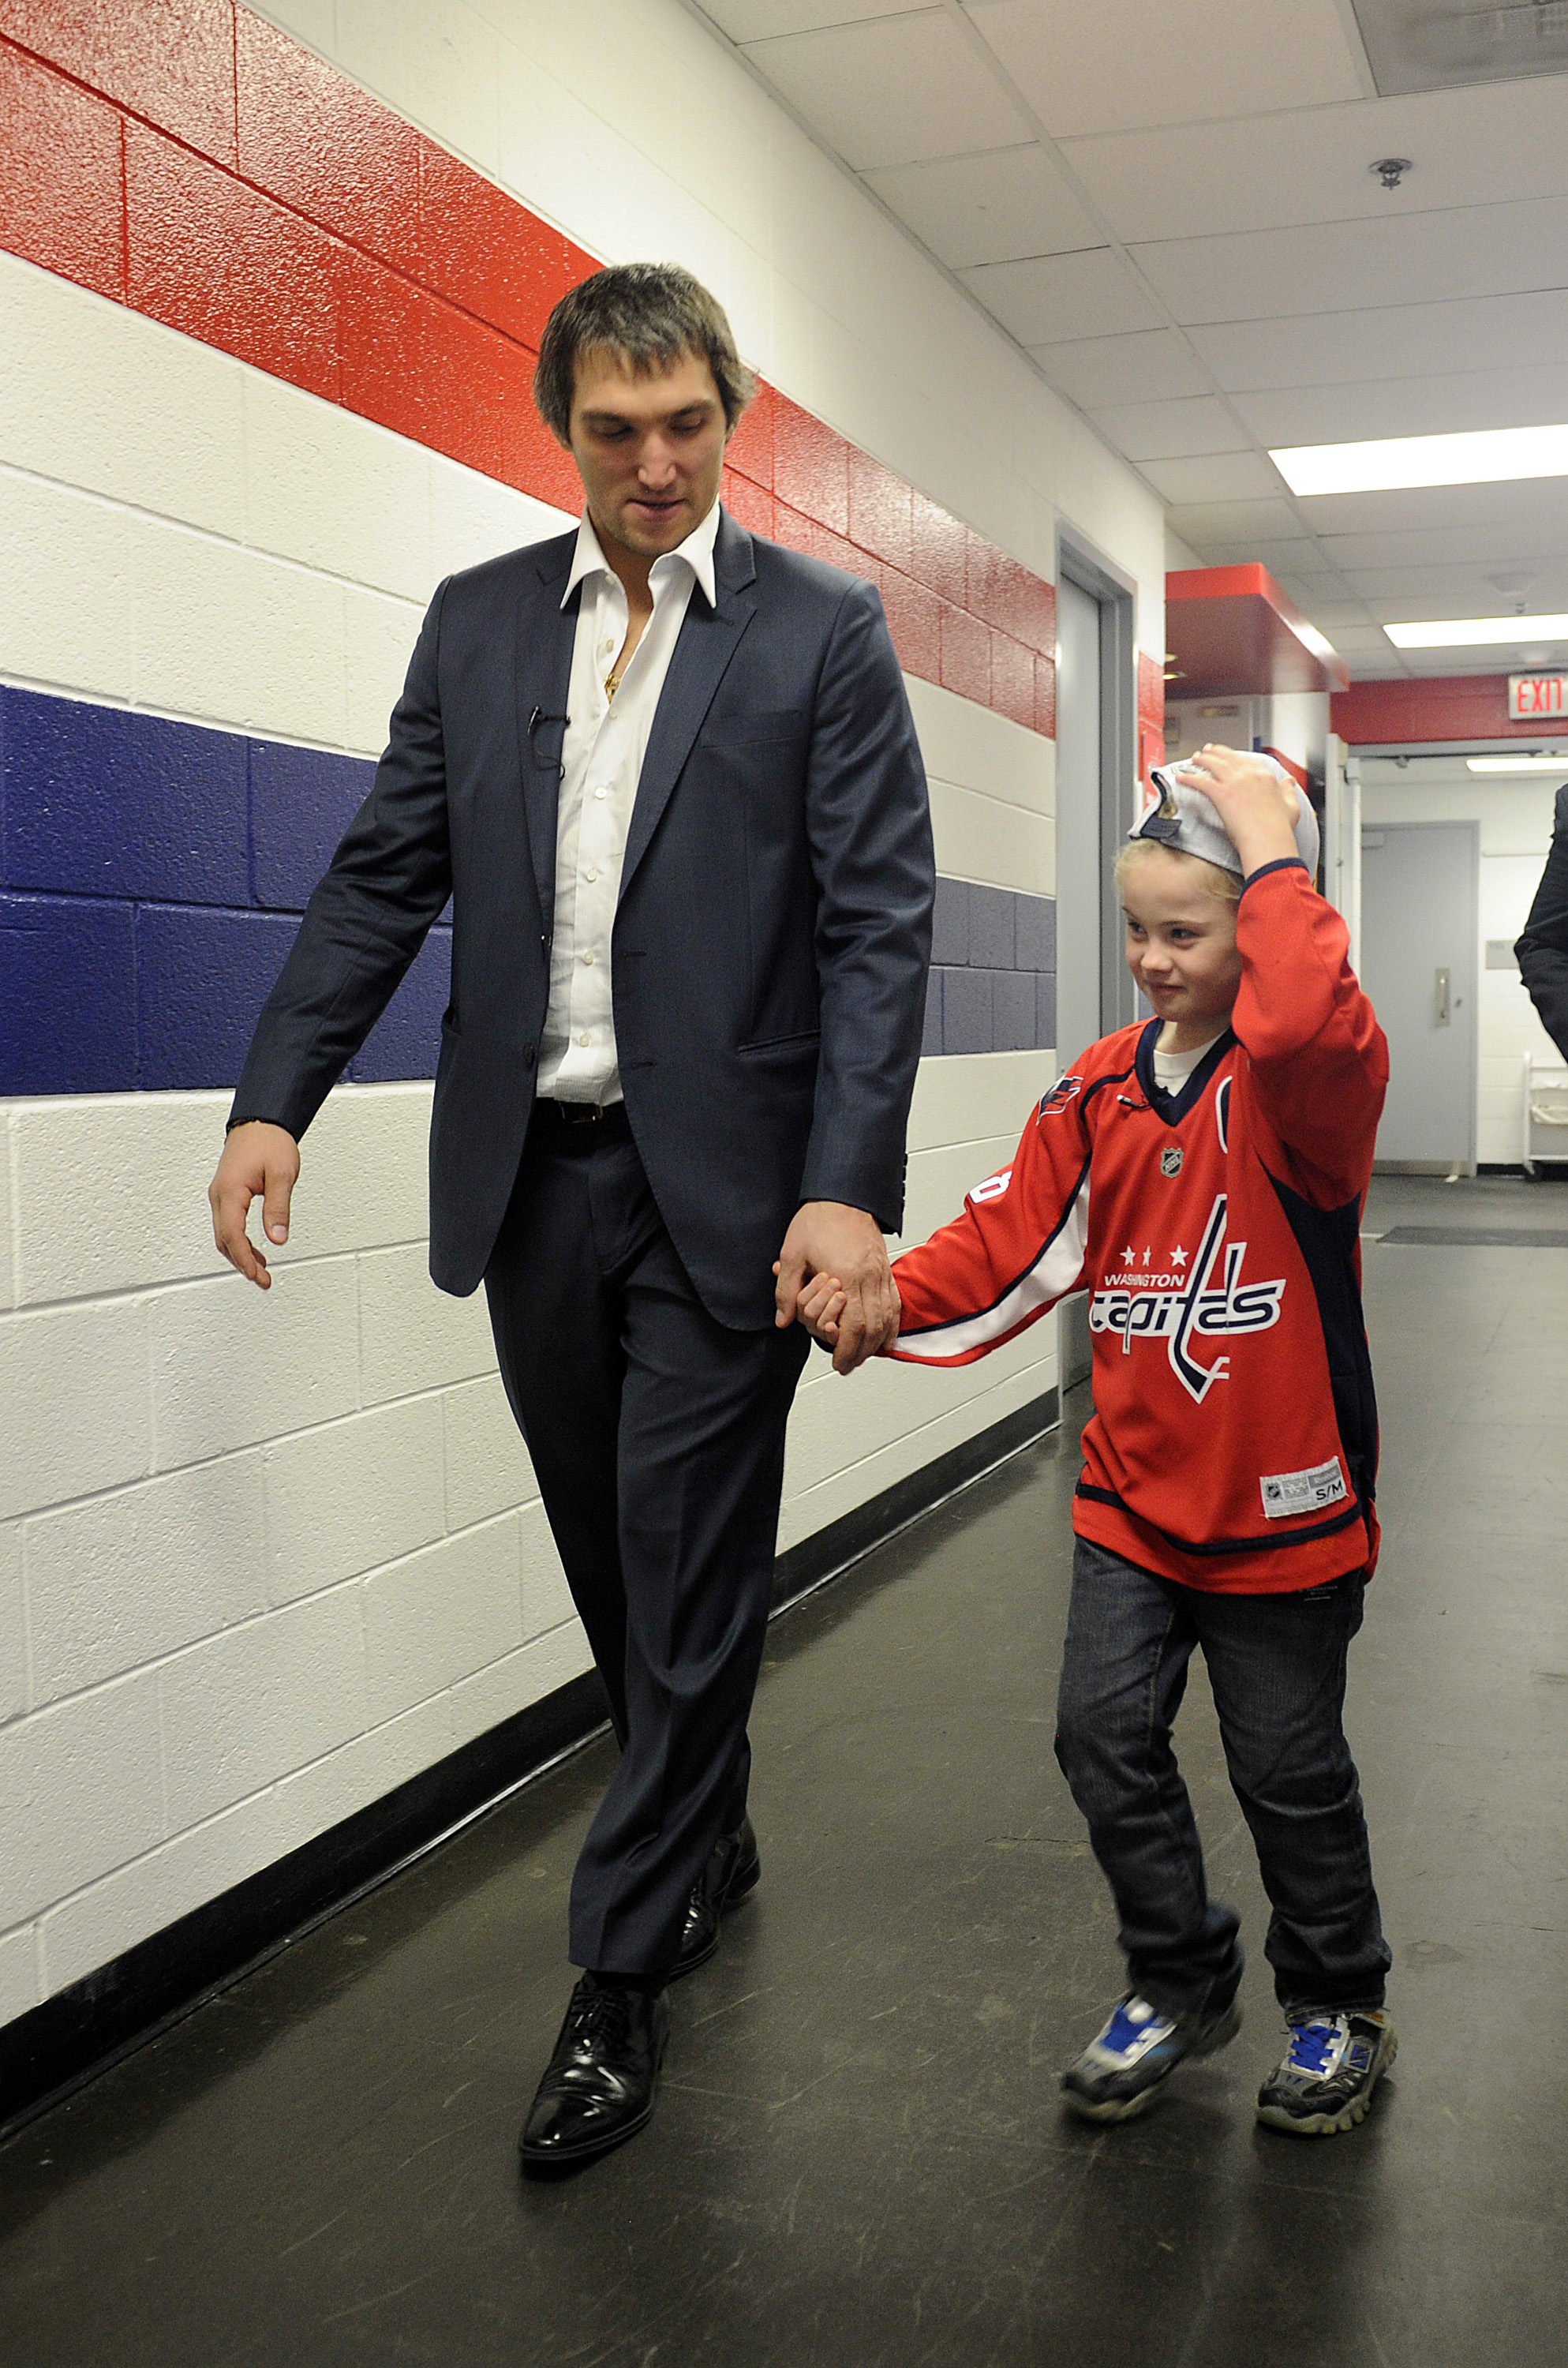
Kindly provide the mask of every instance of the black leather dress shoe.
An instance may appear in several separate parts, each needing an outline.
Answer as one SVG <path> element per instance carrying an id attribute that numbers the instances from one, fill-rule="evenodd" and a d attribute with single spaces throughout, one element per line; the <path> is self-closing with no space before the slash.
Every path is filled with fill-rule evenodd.
<path id="1" fill-rule="evenodd" d="M 667 1992 L 653 1994 L 588 1974 L 582 1975 L 574 1991 L 555 2049 L 529 2111 L 518 2144 L 525 2169 L 583 2162 L 610 2148 L 643 2127 L 652 2115 L 669 2024 Z"/>
<path id="2" fill-rule="evenodd" d="M 719 1944 L 721 1916 L 748 1895 L 760 1880 L 760 1861 L 756 1840 L 749 1817 L 744 1818 L 737 1831 L 721 1838 L 690 1896 L 677 1958 L 670 1975 L 672 1981 L 696 1969 L 714 1954 Z"/>

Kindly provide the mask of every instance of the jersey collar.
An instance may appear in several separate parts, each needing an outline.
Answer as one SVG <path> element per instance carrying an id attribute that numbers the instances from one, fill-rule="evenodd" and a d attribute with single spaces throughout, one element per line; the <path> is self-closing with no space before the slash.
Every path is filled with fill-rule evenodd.
<path id="1" fill-rule="evenodd" d="M 1138 1040 L 1134 1064 L 1137 1079 L 1151 1108 L 1167 1125 L 1176 1126 L 1198 1102 L 1222 1061 L 1237 1042 L 1233 1030 L 1226 1029 L 1191 1074 L 1177 1095 L 1167 1094 L 1155 1081 L 1153 1053 L 1165 1022 L 1156 1014 L 1144 1027 Z"/>

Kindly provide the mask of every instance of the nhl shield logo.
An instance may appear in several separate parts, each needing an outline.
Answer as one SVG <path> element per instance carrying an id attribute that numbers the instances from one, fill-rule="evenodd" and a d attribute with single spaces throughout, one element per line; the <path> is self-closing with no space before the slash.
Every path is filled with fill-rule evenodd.
<path id="1" fill-rule="evenodd" d="M 1170 1145 L 1162 1149 L 1160 1156 L 1160 1170 L 1163 1176 L 1172 1178 L 1179 1174 L 1183 1164 L 1183 1148 L 1179 1145 Z"/>

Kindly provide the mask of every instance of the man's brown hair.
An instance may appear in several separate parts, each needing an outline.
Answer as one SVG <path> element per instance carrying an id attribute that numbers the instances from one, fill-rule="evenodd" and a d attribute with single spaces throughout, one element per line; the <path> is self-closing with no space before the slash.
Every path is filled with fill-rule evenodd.
<path id="1" fill-rule="evenodd" d="M 573 288 L 553 308 L 544 329 L 533 384 L 538 411 L 562 444 L 567 442 L 578 359 L 584 352 L 597 350 L 619 356 L 636 375 L 657 375 L 690 353 L 708 360 L 722 403 L 728 429 L 732 430 L 756 391 L 755 374 L 741 361 L 724 310 L 694 276 L 678 266 L 639 263 L 605 268 Z"/>

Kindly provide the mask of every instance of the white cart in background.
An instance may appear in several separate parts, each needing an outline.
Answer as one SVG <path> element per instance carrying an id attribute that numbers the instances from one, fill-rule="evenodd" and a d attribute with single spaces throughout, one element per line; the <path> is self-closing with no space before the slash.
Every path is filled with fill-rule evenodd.
<path id="1" fill-rule="evenodd" d="M 1525 1053 L 1523 1066 L 1523 1120 L 1522 1159 L 1526 1173 L 1532 1176 L 1540 1163 L 1568 1163 L 1568 1063 L 1531 1051 Z"/>

